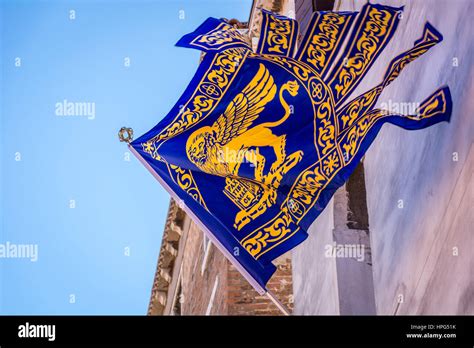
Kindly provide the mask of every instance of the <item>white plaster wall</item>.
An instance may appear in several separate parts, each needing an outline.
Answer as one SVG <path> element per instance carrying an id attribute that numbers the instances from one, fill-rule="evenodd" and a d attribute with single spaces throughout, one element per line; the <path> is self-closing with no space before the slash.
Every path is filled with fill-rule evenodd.
<path id="1" fill-rule="evenodd" d="M 474 87 L 473 76 L 474 34 L 472 20 L 474 13 L 474 2 L 467 0 L 412 0 L 408 1 L 379 1 L 394 6 L 405 5 L 405 12 L 395 36 L 368 76 L 354 94 L 358 94 L 379 83 L 391 58 L 411 47 L 414 41 L 420 37 L 425 21 L 429 21 L 444 35 L 444 41 L 407 67 L 400 76 L 383 94 L 379 103 L 390 99 L 395 102 L 420 102 L 441 85 L 449 85 L 453 96 L 454 108 L 451 123 L 443 123 L 424 130 L 411 132 L 386 124 L 365 157 L 366 178 L 377 312 L 381 314 L 474 314 L 473 232 L 474 182 L 472 177 L 474 161 Z M 340 10 L 354 10 L 354 1 L 342 1 Z M 366 1 L 355 1 L 355 10 L 359 9 Z M 459 66 L 453 67 L 453 58 L 458 58 Z M 458 161 L 453 161 L 453 152 L 458 153 Z M 398 208 L 399 200 L 403 200 L 403 209 Z"/>
<path id="2" fill-rule="evenodd" d="M 332 245 L 333 241 L 333 230 L 334 226 L 333 211 L 333 199 L 323 212 L 311 226 L 308 232 L 309 236 L 304 242 L 295 248 L 292 252 L 293 284 L 294 304 L 294 314 L 314 314 L 339 315 L 339 306 L 336 267 L 336 262 L 334 258 L 329 258 L 325 257 L 325 249 L 326 245 Z"/>
<path id="3" fill-rule="evenodd" d="M 474 211 L 474 182 L 473 178 L 474 156 L 474 72 L 473 68 L 474 44 L 473 16 L 474 12 L 474 0 L 409 0 L 405 1 L 375 0 L 371 2 L 397 6 L 405 5 L 404 16 L 394 37 L 352 96 L 357 96 L 380 82 L 390 60 L 400 53 L 410 48 L 421 35 L 424 24 L 428 19 L 443 35 L 445 40 L 405 68 L 397 80 L 384 91 L 378 105 L 383 102 L 420 102 L 442 85 L 449 85 L 453 96 L 454 108 L 451 122 L 439 124 L 421 131 L 406 131 L 391 125 L 385 125 L 365 157 L 366 182 L 377 314 L 474 314 L 474 259 L 473 255 Z M 335 259 L 324 258 L 324 246 L 333 242 L 333 202 L 311 226 L 309 238 L 293 251 L 295 314 L 339 314 Z M 338 10 L 360 10 L 366 0 L 343 0 L 335 3 Z M 458 58 L 459 67 L 453 67 L 453 58 Z M 403 200 L 403 209 L 398 208 L 399 200 Z M 455 151 L 458 155 L 457 161 L 452 161 Z"/>

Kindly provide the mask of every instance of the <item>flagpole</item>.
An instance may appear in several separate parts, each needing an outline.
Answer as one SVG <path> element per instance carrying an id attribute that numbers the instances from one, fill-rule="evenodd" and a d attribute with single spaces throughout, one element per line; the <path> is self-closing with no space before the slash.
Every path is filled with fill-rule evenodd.
<path id="1" fill-rule="evenodd" d="M 187 215 L 191 217 L 196 224 L 211 241 L 226 257 L 231 263 L 260 295 L 266 295 L 277 307 L 284 315 L 289 315 L 290 313 L 288 309 L 274 296 L 274 294 L 267 289 L 262 287 L 251 275 L 232 255 L 198 218 L 191 209 L 188 208 L 184 203 L 170 187 L 133 147 L 128 143 L 128 148 L 134 155 L 148 170 L 153 176 L 165 189 L 178 204 L 182 203 L 180 207 L 185 211 Z"/>
<path id="2" fill-rule="evenodd" d="M 278 299 L 268 288 L 265 294 L 276 306 L 285 316 L 290 316 L 291 314 L 290 310 L 282 303 L 278 300 Z"/>

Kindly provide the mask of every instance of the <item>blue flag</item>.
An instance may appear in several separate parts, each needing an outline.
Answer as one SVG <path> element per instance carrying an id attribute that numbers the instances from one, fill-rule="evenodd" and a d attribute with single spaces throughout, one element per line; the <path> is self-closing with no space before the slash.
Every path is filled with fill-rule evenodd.
<path id="1" fill-rule="evenodd" d="M 366 4 L 360 12 L 314 12 L 303 40 L 297 45 L 298 27 L 297 21 L 262 10 L 262 25 L 258 44 L 254 52 L 248 38 L 224 20 L 210 18 L 192 33 L 184 36 L 176 45 L 202 50 L 204 56 L 194 77 L 177 103 L 158 125 L 131 143 L 130 148 L 175 198 L 186 206 L 186 210 L 261 293 L 276 269 L 272 261 L 306 239 L 308 228 L 326 206 L 334 193 L 349 177 L 385 122 L 410 130 L 418 130 L 449 119 L 452 105 L 448 87 L 441 88 L 421 102 L 413 114 L 406 115 L 375 107 L 382 90 L 396 79 L 404 67 L 442 40 L 442 35 L 428 22 L 412 48 L 392 60 L 379 84 L 352 100 L 348 98 L 394 35 L 403 8 Z"/>

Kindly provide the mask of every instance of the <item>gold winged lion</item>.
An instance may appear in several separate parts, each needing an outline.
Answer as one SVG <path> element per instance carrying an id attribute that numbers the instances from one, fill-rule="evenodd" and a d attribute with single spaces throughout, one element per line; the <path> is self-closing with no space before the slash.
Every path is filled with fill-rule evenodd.
<path id="1" fill-rule="evenodd" d="M 292 98 L 297 95 L 299 86 L 296 81 L 289 81 L 282 85 L 279 91 L 279 100 L 284 110 L 283 116 L 277 121 L 263 123 L 253 126 L 254 122 L 264 110 L 266 105 L 276 97 L 277 87 L 272 76 L 263 64 L 260 64 L 258 72 L 244 89 L 230 102 L 225 111 L 211 126 L 206 126 L 196 130 L 189 137 L 186 144 L 187 157 L 201 170 L 207 173 L 226 177 L 226 185 L 245 187 L 259 191 L 250 202 L 246 196 L 242 205 L 237 204 L 238 198 L 230 198 L 242 209 L 235 217 L 234 227 L 239 230 L 244 226 L 262 214 L 276 202 L 276 191 L 284 175 L 302 159 L 303 151 L 298 151 L 286 156 L 286 135 L 275 135 L 271 129 L 280 125 L 290 117 L 291 110 L 283 95 L 286 90 Z M 244 159 L 254 166 L 254 178 L 249 180 L 238 177 L 239 169 Z M 266 159 L 258 150 L 263 147 L 271 147 L 275 154 L 275 159 L 266 175 L 264 173 Z"/>
<path id="2" fill-rule="evenodd" d="M 189 137 L 186 144 L 187 157 L 200 169 L 204 172 L 215 175 L 236 177 L 243 160 L 249 161 L 255 168 L 254 179 L 257 183 L 262 183 L 267 185 L 278 186 L 281 179 L 277 174 L 281 172 L 287 158 L 295 159 L 290 163 L 292 167 L 301 160 L 302 152 L 298 151 L 288 156 L 285 151 L 286 135 L 276 135 L 272 132 L 272 128 L 280 125 L 287 120 L 291 113 L 290 107 L 283 97 L 283 92 L 287 91 L 289 95 L 295 97 L 298 93 L 299 86 L 296 81 L 289 81 L 281 86 L 279 93 L 279 99 L 285 111 L 284 115 L 277 121 L 263 123 L 252 127 L 253 123 L 263 111 L 267 103 L 273 100 L 277 92 L 277 87 L 272 76 L 264 65 L 260 64 L 258 72 L 244 89 L 230 102 L 225 111 L 211 126 L 206 126 L 196 130 Z M 263 175 L 266 159 L 258 150 L 261 147 L 272 147 L 277 159 L 271 165 L 268 175 Z M 291 168 L 286 167 L 283 171 L 287 172 Z"/>

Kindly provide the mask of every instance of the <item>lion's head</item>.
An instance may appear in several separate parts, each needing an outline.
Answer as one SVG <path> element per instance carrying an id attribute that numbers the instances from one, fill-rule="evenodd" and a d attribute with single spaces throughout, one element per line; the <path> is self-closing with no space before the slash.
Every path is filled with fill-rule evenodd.
<path id="1" fill-rule="evenodd" d="M 215 139 L 213 133 L 212 127 L 203 127 L 190 135 L 187 141 L 186 146 L 186 150 L 188 158 L 197 166 L 201 168 L 205 165 L 209 157 L 210 152 L 212 147 L 215 143 Z"/>

